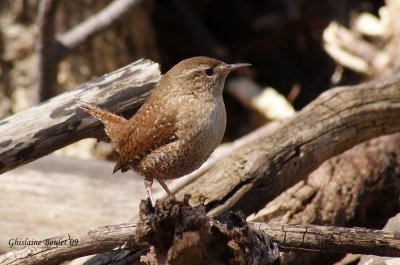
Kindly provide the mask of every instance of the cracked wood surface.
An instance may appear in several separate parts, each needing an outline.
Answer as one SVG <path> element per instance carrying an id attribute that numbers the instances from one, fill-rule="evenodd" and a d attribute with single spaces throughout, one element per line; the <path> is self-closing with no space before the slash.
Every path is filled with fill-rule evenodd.
<path id="1" fill-rule="evenodd" d="M 384 256 L 399 257 L 400 253 L 400 236 L 398 232 L 391 231 L 375 230 L 363 228 L 350 228 L 327 226 L 305 225 L 295 225 L 271 223 L 270 224 L 258 223 L 254 225 L 270 236 L 272 240 L 278 243 L 280 250 L 289 251 L 309 250 L 314 251 L 319 251 L 327 253 L 334 252 L 343 253 L 366 254 L 374 254 L 380 256 Z"/>
<path id="2" fill-rule="evenodd" d="M 96 136 L 103 131 L 100 123 L 76 107 L 78 100 L 92 103 L 116 113 L 138 108 L 149 95 L 152 89 L 161 76 L 158 64 L 151 61 L 142 59 L 115 71 L 80 85 L 74 89 L 33 107 L 4 119 L 0 121 L 0 174 L 41 157 L 69 144 L 84 138 Z"/>
<path id="3" fill-rule="evenodd" d="M 281 123 L 278 128 L 264 135 L 237 150 L 232 154 L 222 160 L 208 172 L 193 182 L 185 186 L 179 193 L 190 192 L 195 202 L 200 200 L 200 194 L 206 197 L 206 204 L 211 215 L 227 210 L 240 208 L 248 214 L 260 208 L 282 191 L 302 179 L 325 160 L 363 141 L 400 130 L 400 77 L 396 76 L 383 81 L 377 81 L 356 86 L 336 88 L 325 93 L 293 117 Z M 100 126 L 93 127 L 81 125 L 87 130 L 87 135 L 102 130 Z M 2 148 L 10 145 L 10 139 L 0 142 Z"/>
<path id="4" fill-rule="evenodd" d="M 179 190 L 177 197 L 181 198 L 185 193 L 192 193 L 192 203 L 198 203 L 205 197 L 208 210 L 210 215 L 216 215 L 228 210 L 242 210 L 248 215 L 258 210 L 282 192 L 307 176 L 326 160 L 362 142 L 378 136 L 389 134 L 400 130 L 400 74 L 382 81 L 376 81 L 355 86 L 339 87 L 327 91 L 291 118 L 283 122 L 272 132 L 265 134 L 221 160 L 206 173 L 191 183 Z"/>
<path id="5" fill-rule="evenodd" d="M 305 181 L 301 181 L 282 193 L 248 221 L 302 224 L 322 224 L 338 226 L 346 226 L 350 223 L 355 226 L 377 228 L 383 226 L 384 216 L 392 216 L 399 211 L 399 203 L 398 199 L 400 195 L 399 177 L 400 167 L 400 132 L 389 135 L 378 137 L 358 145 L 345 152 L 326 161 L 317 169 L 310 174 Z"/>
<path id="6" fill-rule="evenodd" d="M 400 130 L 400 76 L 395 76 L 382 81 L 377 81 L 354 86 L 334 88 L 324 93 L 293 117 L 283 122 L 271 132 L 263 134 L 220 161 L 207 172 L 178 191 L 178 197 L 190 192 L 194 202 L 199 202 L 205 197 L 207 207 L 211 215 L 220 213 L 226 210 L 240 209 L 249 214 L 258 210 L 286 189 L 304 178 L 326 160 L 365 140 Z M 71 91 L 25 111 L 0 121 L 0 132 L 2 136 L 0 154 L 0 173 L 26 163 L 77 140 L 90 136 L 103 131 L 101 124 L 75 108 L 76 99 L 95 103 L 114 112 L 133 108 L 141 103 L 160 76 L 158 66 L 146 60 L 142 60 L 107 75 L 84 84 Z"/>
<path id="7" fill-rule="evenodd" d="M 398 232 L 375 230 L 360 228 L 349 228 L 325 226 L 301 225 L 279 224 L 250 223 L 251 225 L 269 235 L 274 242 L 278 243 L 280 250 L 301 250 L 335 252 L 341 253 L 370 254 L 384 256 L 400 257 L 400 236 Z M 30 264 L 58 264 L 65 261 L 84 256 L 99 253 L 116 250 L 140 249 L 147 248 L 148 244 L 138 243 L 135 235 L 136 223 L 125 223 L 127 224 L 114 225 L 93 229 L 77 233 L 72 233 L 53 238 L 50 240 L 64 242 L 66 239 L 66 244 L 47 246 L 43 243 L 37 246 L 31 246 L 10 252 L 0 256 L 0 263 L 5 265 Z M 77 244 L 70 245 L 69 239 L 76 240 Z M 214 221 L 210 221 L 212 226 Z"/>

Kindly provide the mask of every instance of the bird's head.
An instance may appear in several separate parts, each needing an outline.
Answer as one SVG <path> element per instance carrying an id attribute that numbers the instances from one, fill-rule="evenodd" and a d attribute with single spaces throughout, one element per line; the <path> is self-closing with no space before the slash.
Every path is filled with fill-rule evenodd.
<path id="1" fill-rule="evenodd" d="M 168 79 L 173 79 L 180 88 L 182 93 L 206 93 L 215 96 L 221 96 L 223 91 L 226 77 L 232 71 L 244 67 L 250 66 L 251 65 L 246 63 L 228 64 L 221 61 L 207 57 L 200 56 L 183 60 L 168 71 L 165 75 Z"/>

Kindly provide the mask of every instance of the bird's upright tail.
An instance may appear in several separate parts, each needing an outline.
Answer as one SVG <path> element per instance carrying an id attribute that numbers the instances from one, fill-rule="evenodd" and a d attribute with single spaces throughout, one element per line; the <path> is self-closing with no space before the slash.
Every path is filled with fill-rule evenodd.
<path id="1" fill-rule="evenodd" d="M 105 127 L 105 131 L 112 141 L 115 149 L 119 152 L 119 143 L 121 127 L 128 121 L 122 117 L 101 109 L 95 105 L 80 101 L 78 101 L 79 105 L 77 106 L 89 114 L 93 116 L 99 120 L 103 123 Z"/>

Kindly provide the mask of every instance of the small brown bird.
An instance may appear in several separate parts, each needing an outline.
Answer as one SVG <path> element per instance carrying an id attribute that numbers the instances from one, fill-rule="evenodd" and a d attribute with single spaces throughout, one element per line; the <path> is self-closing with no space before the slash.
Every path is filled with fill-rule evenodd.
<path id="1" fill-rule="evenodd" d="M 224 134 L 226 123 L 226 113 L 222 95 L 226 77 L 232 70 L 251 65 L 249 64 L 227 64 L 221 61 L 206 57 L 193 57 L 180 62 L 168 71 L 161 79 L 148 99 L 131 119 L 127 120 L 119 116 L 103 110 L 91 104 L 80 102 L 80 108 L 97 118 L 104 124 L 106 133 L 110 138 L 114 149 L 121 155 L 114 169 L 114 173 L 118 171 L 125 172 L 131 168 L 145 177 L 144 185 L 151 200 L 154 205 L 151 187 L 155 178 L 169 195 L 173 196 L 164 181 L 165 180 L 178 178 L 194 171 L 202 165 L 220 143 Z"/>

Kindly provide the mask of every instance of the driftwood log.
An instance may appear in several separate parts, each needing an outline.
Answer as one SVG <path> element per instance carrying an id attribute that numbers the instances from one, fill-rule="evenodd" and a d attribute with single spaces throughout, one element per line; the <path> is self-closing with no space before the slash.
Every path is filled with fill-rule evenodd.
<path id="1" fill-rule="evenodd" d="M 399 210 L 400 205 L 398 199 L 400 195 L 399 177 L 400 167 L 400 133 L 379 137 L 358 145 L 338 156 L 333 157 L 325 162 L 316 170 L 310 174 L 306 180 L 298 183 L 281 194 L 249 220 L 253 221 L 302 224 L 323 224 L 341 226 L 351 225 L 380 228 L 384 225 L 386 219 L 396 214 Z"/>
<path id="2" fill-rule="evenodd" d="M 201 205 L 192 208 L 185 202 L 176 202 L 164 201 L 152 209 L 143 201 L 141 205 L 141 219 L 138 224 L 130 223 L 108 226 L 75 233 L 71 233 L 56 237 L 43 240 L 36 246 L 31 246 L 0 256 L 0 264 L 56 264 L 82 256 L 116 250 L 142 249 L 152 246 L 149 253 L 141 258 L 145 264 L 163 264 L 167 259 L 172 264 L 227 264 L 232 260 L 238 264 L 269 264 L 277 258 L 277 248 L 263 233 L 267 234 L 282 248 L 287 250 L 296 249 L 345 253 L 349 252 L 362 254 L 366 253 L 387 256 L 400 257 L 400 235 L 396 232 L 355 228 L 343 228 L 323 226 L 253 223 L 248 224 L 238 215 L 231 213 L 229 216 L 210 220 L 206 215 L 205 208 Z"/>
<path id="3" fill-rule="evenodd" d="M 327 159 L 344 151 L 359 143 L 375 137 L 400 131 L 400 76 L 395 76 L 382 81 L 377 81 L 354 86 L 335 88 L 324 93 L 305 108 L 279 126 L 271 133 L 269 132 L 239 149 L 233 154 L 223 159 L 213 168 L 178 192 L 178 197 L 188 193 L 192 193 L 192 201 L 198 203 L 206 198 L 205 205 L 212 215 L 228 210 L 243 210 L 246 215 L 258 210 L 286 189 L 304 178 Z M 95 135 L 101 128 L 99 123 L 85 115 L 76 108 L 76 99 L 95 103 L 114 112 L 137 108 L 149 92 L 159 77 L 158 67 L 148 61 L 140 61 L 102 77 L 84 84 L 73 90 L 40 105 L 0 121 L 0 134 L 2 135 L 0 159 L 0 173 L 29 162 L 79 139 Z M 147 65 L 148 71 L 143 69 L 143 63 Z M 216 185 L 220 190 L 215 190 Z"/>
<path id="4" fill-rule="evenodd" d="M 8 241 L 16 237 L 25 237 L 41 239 L 58 234 L 81 230 L 87 227 L 98 227 L 114 223 L 122 223 L 136 213 L 139 200 L 145 197 L 141 178 L 132 174 L 110 175 L 114 163 L 97 161 L 86 161 L 50 156 L 3 175 L 0 196 L 2 202 L 12 203 L 13 208 L 3 208 L 2 213 L 10 217 L 1 220 L 0 227 L 7 227 L 0 237 L 0 242 L 4 244 L 3 251 L 10 251 L 16 248 L 9 248 Z M 391 204 L 397 202 L 398 194 L 395 175 L 397 164 L 396 154 L 399 150 L 400 135 L 396 134 L 378 138 L 358 146 L 337 157 L 330 159 L 310 175 L 306 183 L 302 182 L 285 192 L 260 212 L 257 220 L 266 222 L 293 223 L 312 223 L 341 226 L 345 225 L 356 215 L 363 214 L 366 208 L 373 207 L 370 201 L 380 198 L 384 199 L 382 210 L 396 209 Z M 144 252 L 121 250 L 119 254 L 113 252 L 118 260 L 136 259 Z M 311 256 L 322 252 L 304 252 L 302 259 L 310 260 Z M 99 260 L 106 261 L 103 253 L 89 264 L 101 264 Z M 357 225 L 368 225 L 359 216 Z M 10 190 L 10 184 L 17 188 Z M 23 222 L 18 216 L 24 216 Z M 281 249 L 285 251 L 279 239 Z M 26 220 L 31 224 L 26 227 Z M 355 248 L 359 242 L 354 242 Z M 364 253 L 369 253 L 367 248 Z"/>
<path id="5" fill-rule="evenodd" d="M 193 200 L 196 204 L 205 198 L 205 206 L 210 215 L 216 215 L 228 210 L 241 208 L 246 214 L 256 211 L 284 190 L 304 178 L 325 160 L 361 142 L 378 136 L 395 132 L 400 130 L 400 80 L 399 75 L 383 81 L 377 81 L 357 86 L 332 89 L 322 95 L 308 106 L 293 117 L 283 122 L 274 130 L 265 134 L 260 134 L 258 138 L 235 151 L 235 153 L 223 159 L 209 171 L 179 191 L 177 196 L 182 196 L 187 191 L 193 195 Z M 40 145 L 35 141 L 31 146 L 26 143 L 19 145 L 13 139 L 18 139 L 18 133 L 14 130 L 13 135 L 10 139 L 2 142 L 3 147 L 13 146 L 17 148 L 23 145 L 26 152 L 32 155 L 27 157 L 19 156 L 19 160 L 15 161 L 12 154 L 1 152 L 0 156 L 3 163 L 3 172 L 16 166 L 30 161 L 46 154 L 54 149 L 45 150 L 41 152 L 36 152 L 35 145 Z M 100 126 L 90 129 L 82 122 L 81 126 L 70 127 L 69 134 L 75 135 L 82 133 L 83 137 L 96 135 L 96 131 Z M 10 130 L 18 114 L 0 122 L 0 132 L 6 126 Z M 49 142 L 60 139 L 60 130 L 50 132 L 59 132 L 55 135 L 49 132 L 46 136 L 47 147 L 51 146 Z M 59 116 L 67 117 L 62 115 L 66 110 L 68 115 L 75 116 L 73 104 L 68 108 L 58 109 Z M 48 126 L 44 121 L 51 122 L 51 117 L 45 116 L 34 130 L 41 131 L 44 124 Z M 70 142 L 66 141 L 61 143 L 57 142 L 56 149 Z M 40 105 L 30 110 L 38 112 Z M 7 156 L 2 155 L 9 155 L 11 163 L 7 164 Z M 80 100 L 97 102 L 80 97 Z M 102 107 L 110 106 L 104 101 Z M 31 138 L 38 135 L 33 131 Z M 115 108 L 108 108 L 118 112 Z M 51 126 L 55 125 L 53 120 Z"/>
<path id="6" fill-rule="evenodd" d="M 16 114 L 0 121 L 0 174 L 41 157 L 69 144 L 84 138 L 98 136 L 102 130 L 99 124 L 92 126 L 96 121 L 77 109 L 76 105 L 78 100 L 90 102 L 118 113 L 135 110 L 147 98 L 155 84 L 161 77 L 158 64 L 154 63 L 149 60 L 140 60 L 101 77 L 87 82 L 70 91 L 24 111 Z"/>
<path id="7" fill-rule="evenodd" d="M 225 158 L 198 179 L 187 185 L 178 192 L 178 197 L 182 197 L 184 193 L 191 193 L 193 202 L 198 203 L 206 196 L 205 204 L 211 215 L 216 215 L 228 210 L 242 210 L 247 215 L 258 210 L 282 192 L 307 176 L 326 160 L 362 142 L 378 136 L 392 133 L 400 130 L 400 76 L 395 76 L 385 80 L 367 83 L 356 86 L 340 87 L 332 89 L 324 93 L 306 107 L 291 118 L 280 124 L 273 132 L 269 132 L 243 147 L 239 148 L 236 152 Z"/>
<path id="8" fill-rule="evenodd" d="M 249 217 L 250 221 L 264 222 L 325 225 L 334 226 L 358 226 L 379 229 L 383 226 L 386 220 L 400 211 L 400 204 L 398 199 L 400 195 L 399 177 L 400 167 L 400 133 L 380 137 L 361 144 L 343 153 L 324 162 L 319 168 L 310 174 L 306 180 L 298 183 L 281 194 L 271 202 L 254 217 Z M 310 253 L 297 251 L 283 257 L 291 260 L 290 264 L 328 264 L 338 260 L 341 255 L 333 253 L 319 252 Z M 358 258 L 350 255 L 346 258 Z"/>

